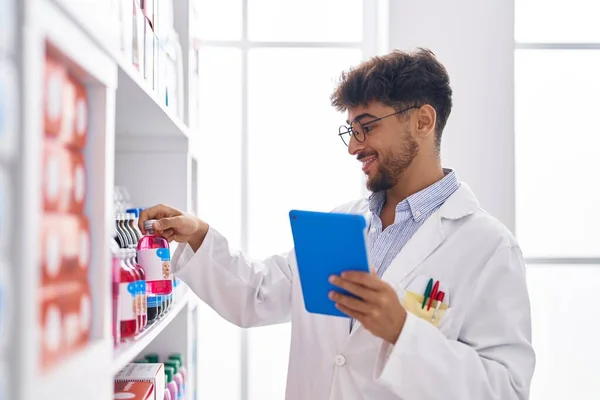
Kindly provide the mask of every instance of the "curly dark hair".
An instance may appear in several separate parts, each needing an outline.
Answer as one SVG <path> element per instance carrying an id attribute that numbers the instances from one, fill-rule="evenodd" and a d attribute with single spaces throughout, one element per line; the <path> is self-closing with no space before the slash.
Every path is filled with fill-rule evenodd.
<path id="1" fill-rule="evenodd" d="M 433 52 L 427 49 L 419 48 L 412 52 L 405 52 L 396 50 L 387 55 L 374 57 L 341 74 L 340 81 L 337 87 L 331 96 L 331 104 L 339 111 L 345 111 L 350 108 L 361 106 L 365 107 L 372 102 L 379 102 L 387 106 L 393 107 L 398 111 L 405 107 L 429 104 L 435 109 L 437 115 L 436 128 L 436 143 L 438 150 L 441 143 L 441 136 L 452 108 L 452 91 L 448 74 L 446 68 L 438 61 Z"/>

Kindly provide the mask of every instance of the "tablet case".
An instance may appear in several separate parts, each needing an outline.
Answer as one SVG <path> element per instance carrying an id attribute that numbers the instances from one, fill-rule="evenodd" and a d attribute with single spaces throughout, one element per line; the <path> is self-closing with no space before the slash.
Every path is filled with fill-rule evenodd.
<path id="1" fill-rule="evenodd" d="M 344 317 L 348 316 L 335 307 L 335 303 L 327 296 L 332 289 L 349 295 L 347 291 L 329 283 L 329 276 L 333 274 L 339 275 L 342 271 L 355 270 L 369 271 L 369 266 L 366 242 L 366 234 L 367 226 L 365 218 L 361 215 L 330 213 L 296 210 L 291 210 L 289 215 L 299 276 L 306 310 L 313 313 Z"/>

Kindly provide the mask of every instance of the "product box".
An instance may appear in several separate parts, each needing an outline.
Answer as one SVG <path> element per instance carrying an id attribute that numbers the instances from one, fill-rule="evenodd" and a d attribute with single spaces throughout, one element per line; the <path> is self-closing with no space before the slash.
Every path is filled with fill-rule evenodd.
<path id="1" fill-rule="evenodd" d="M 161 363 L 147 363 L 141 364 L 129 363 L 122 370 L 117 373 L 114 379 L 115 383 L 122 382 L 129 382 L 133 381 L 140 382 L 148 382 L 154 384 L 154 396 L 149 397 L 152 400 L 164 400 L 165 380 L 165 376 L 164 365 Z"/>
<path id="2" fill-rule="evenodd" d="M 47 370 L 61 359 L 65 353 L 63 325 L 63 317 L 60 302 L 60 293 L 56 290 L 52 292 L 40 293 L 39 322 L 39 343 L 40 365 L 43 370 Z"/>
<path id="3" fill-rule="evenodd" d="M 87 192 L 86 179 L 87 175 L 84 157 L 80 151 L 70 150 L 53 140 L 47 139 L 44 142 L 44 155 L 42 171 L 42 185 L 43 207 L 44 211 L 49 212 L 64 212 L 80 214 L 84 211 Z"/>
<path id="4" fill-rule="evenodd" d="M 136 0 L 133 0 L 133 58 L 132 56 L 134 66 L 144 77 L 145 68 L 144 61 L 145 25 L 146 21 L 142 11 L 139 6 Z"/>
<path id="5" fill-rule="evenodd" d="M 40 334 L 41 342 L 42 365 L 49 366 L 63 357 L 76 352 L 89 343 L 91 328 L 92 305 L 90 288 L 88 282 L 69 281 L 40 287 L 38 294 L 41 305 Z"/>
<path id="6" fill-rule="evenodd" d="M 126 381 L 120 382 L 114 382 L 114 400 L 121 399 L 141 400 L 154 399 L 154 387 L 152 383 L 148 382 Z"/>
<path id="7" fill-rule="evenodd" d="M 65 349 L 67 353 L 72 353 L 88 344 L 89 342 L 91 327 L 91 318 L 92 308 L 90 288 L 88 282 L 75 282 L 60 284 L 61 300 L 60 304 L 63 317 L 63 328 Z"/>
<path id="8" fill-rule="evenodd" d="M 153 30 L 154 30 L 155 24 L 155 9 L 156 5 L 154 0 L 140 0 L 141 9 L 143 10 L 144 15 L 148 20 L 152 29 Z"/>
<path id="9" fill-rule="evenodd" d="M 9 275 L 11 271 L 6 260 L 0 259 L 0 361 L 6 353 L 10 342 L 10 328 L 12 320 L 13 311 L 11 295 L 10 291 L 11 287 L 11 281 Z"/>
<path id="10" fill-rule="evenodd" d="M 120 41 L 121 50 L 128 63 L 133 63 L 133 53 L 134 43 L 133 39 L 134 35 L 133 28 L 134 30 L 134 4 L 135 0 L 120 0 L 120 16 L 121 28 Z"/>
<path id="11" fill-rule="evenodd" d="M 0 165 L 5 165 L 16 158 L 17 150 L 17 128 L 18 114 L 19 94 L 16 89 L 17 76 L 13 62 L 8 59 L 2 59 L 0 56 Z M 0 16 L 0 25 L 2 22 L 2 16 Z M 0 41 L 2 37 L 0 33 Z"/>
<path id="12" fill-rule="evenodd" d="M 12 225 L 10 219 L 12 216 L 12 206 L 11 195 L 14 191 L 10 183 L 10 178 L 7 170 L 0 165 L 0 227 L 8 227 Z M 10 229 L 1 228 L 0 231 L 0 251 L 4 252 L 4 250 L 10 247 L 9 243 L 10 233 L 11 235 Z"/>
<path id="13" fill-rule="evenodd" d="M 146 18 L 144 22 L 144 77 L 149 84 L 153 89 L 157 89 L 154 87 L 155 61 L 155 40 L 154 33 L 150 25 L 150 21 Z"/>
<path id="14" fill-rule="evenodd" d="M 56 284 L 60 282 L 75 281 L 83 282 L 88 280 L 89 265 L 91 260 L 91 245 L 89 220 L 85 216 L 70 214 L 44 214 L 41 223 L 41 284 L 46 285 Z"/>
<path id="15" fill-rule="evenodd" d="M 44 130 L 46 137 L 52 138 L 59 142 L 63 145 L 73 149 L 81 149 L 86 145 L 88 129 L 88 110 L 87 91 L 83 83 L 73 76 L 69 74 L 65 66 L 48 54 L 46 60 L 44 90 Z"/>
<path id="16" fill-rule="evenodd" d="M 0 0 L 0 54 L 14 54 L 15 40 L 15 22 L 17 19 L 15 3 L 15 0 Z M 0 396 L 0 400 L 4 398 Z"/>
<path id="17" fill-rule="evenodd" d="M 160 103 L 168 106 L 167 97 L 167 88 L 168 82 L 167 75 L 167 71 L 169 59 L 166 52 L 159 43 L 158 48 L 158 59 L 157 72 L 155 75 L 157 79 L 157 84 L 156 88 L 157 98 Z"/>
<path id="18" fill-rule="evenodd" d="M 9 397 L 10 393 L 9 392 L 9 387 L 8 382 L 12 382 L 10 378 L 9 371 L 4 363 L 5 362 L 0 358 L 0 399 L 5 400 L 12 399 L 12 397 Z"/>
<path id="19" fill-rule="evenodd" d="M 70 146 L 76 149 L 82 150 L 85 146 L 87 142 L 89 124 L 88 109 L 88 101 L 87 90 L 84 84 L 73 77 L 69 77 L 75 89 L 74 117 L 74 137 Z"/>
<path id="20" fill-rule="evenodd" d="M 50 56 L 46 54 L 45 67 L 44 90 L 44 131 L 48 136 L 57 137 L 60 132 L 62 124 L 63 110 L 67 101 L 65 90 L 67 79 L 67 71 L 65 66 Z"/>

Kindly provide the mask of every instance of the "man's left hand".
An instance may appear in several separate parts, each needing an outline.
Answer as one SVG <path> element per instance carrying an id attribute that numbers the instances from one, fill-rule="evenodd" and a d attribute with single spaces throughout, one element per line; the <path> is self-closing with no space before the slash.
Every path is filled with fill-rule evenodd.
<path id="1" fill-rule="evenodd" d="M 330 277 L 330 282 L 335 285 L 346 290 L 359 298 L 356 298 L 333 291 L 329 293 L 329 298 L 336 302 L 336 307 L 351 317 L 357 320 L 368 330 L 373 334 L 395 345 L 406 320 L 406 312 L 402 306 L 394 289 L 386 282 L 380 279 L 373 269 L 371 273 L 352 271 L 343 272 L 340 276 L 334 275 Z"/>

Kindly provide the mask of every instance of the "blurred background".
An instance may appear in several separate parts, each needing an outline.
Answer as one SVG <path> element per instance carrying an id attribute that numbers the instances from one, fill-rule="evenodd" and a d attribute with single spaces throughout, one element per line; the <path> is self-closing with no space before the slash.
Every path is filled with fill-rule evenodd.
<path id="1" fill-rule="evenodd" d="M 0 399 L 30 399 L 43 392 L 69 397 L 77 388 L 97 393 L 113 392 L 113 379 L 131 362 L 155 353 L 161 359 L 180 352 L 184 361 L 172 369 L 189 382 L 186 399 L 274 400 L 284 398 L 290 335 L 289 324 L 242 330 L 228 323 L 186 291 L 182 282 L 165 314 L 126 340 L 115 340 L 114 265 L 127 257 L 119 252 L 139 242 L 117 243 L 120 250 L 109 250 L 120 220 L 134 223 L 139 209 L 161 202 L 198 214 L 254 259 L 290 250 L 292 243 L 287 214 L 293 208 L 324 210 L 367 194 L 360 168 L 337 135 L 337 128 L 347 118 L 330 107 L 329 97 L 341 72 L 371 56 L 399 49 L 430 48 L 449 71 L 455 104 L 443 135 L 442 161 L 475 191 L 483 207 L 514 231 L 526 256 L 537 364 L 530 398 L 537 400 L 582 399 L 600 399 L 600 348 L 594 298 L 600 289 L 600 189 L 593 183 L 600 166 L 600 131 L 594 118 L 600 107 L 600 23 L 599 0 L 421 0 L 159 0 L 0 0 L 0 250 Z M 46 274 L 53 264 L 61 272 L 73 254 L 85 263 L 85 277 Z M 75 191 L 74 198 L 51 201 L 64 191 Z M 66 132 L 65 119 L 76 125 Z M 82 235 L 73 237 L 71 227 Z M 50 245 L 56 236 L 61 244 Z"/>

